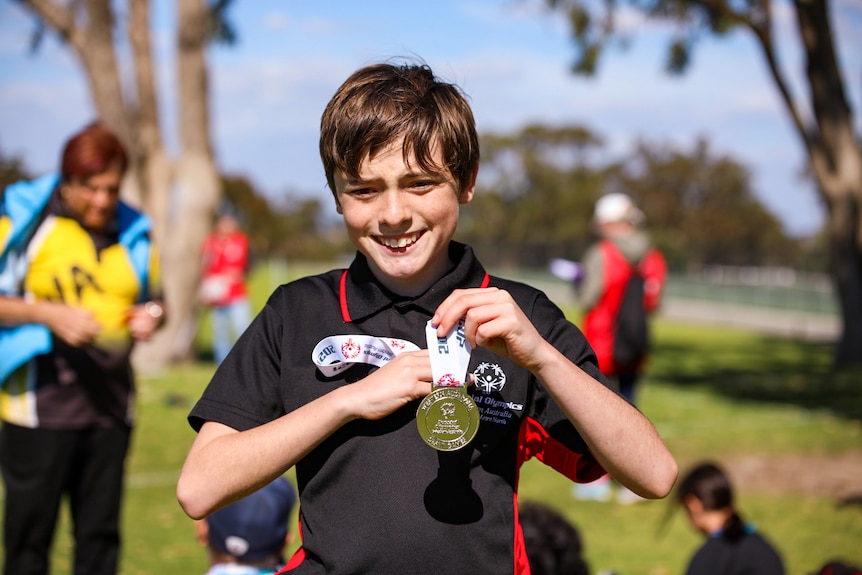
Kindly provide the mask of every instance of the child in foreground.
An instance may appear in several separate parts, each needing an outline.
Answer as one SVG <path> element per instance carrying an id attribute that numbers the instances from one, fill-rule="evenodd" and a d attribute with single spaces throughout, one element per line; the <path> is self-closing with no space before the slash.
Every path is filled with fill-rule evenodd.
<path id="1" fill-rule="evenodd" d="M 210 568 L 205 575 L 272 575 L 285 565 L 284 550 L 294 537 L 289 525 L 291 513 L 297 499 L 293 488 L 286 478 L 280 477 L 260 489 L 196 522 L 195 527 L 197 539 L 207 549 Z"/>
<path id="2" fill-rule="evenodd" d="M 678 467 L 649 420 L 609 388 L 583 335 L 543 293 L 523 284 L 488 275 L 469 246 L 452 241 L 461 205 L 472 201 L 479 162 L 478 138 L 471 109 L 457 87 L 437 80 L 427 66 L 379 64 L 357 70 L 337 91 L 322 114 L 320 150 L 329 186 L 357 254 L 348 270 L 335 270 L 280 286 L 216 372 L 188 419 L 198 432 L 182 471 L 176 492 L 183 508 L 192 518 L 202 518 L 295 467 L 300 500 L 301 546 L 282 573 L 529 573 L 518 516 L 517 491 L 520 465 L 533 456 L 576 481 L 591 481 L 606 472 L 644 498 L 662 498 L 672 489 Z"/>

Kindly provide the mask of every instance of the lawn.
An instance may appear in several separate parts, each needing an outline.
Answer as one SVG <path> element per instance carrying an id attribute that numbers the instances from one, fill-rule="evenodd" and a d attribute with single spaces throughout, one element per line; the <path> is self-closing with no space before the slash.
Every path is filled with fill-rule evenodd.
<path id="1" fill-rule="evenodd" d="M 683 469 L 702 458 L 730 461 L 743 456 L 768 458 L 785 455 L 828 456 L 862 451 L 862 382 L 857 374 L 830 374 L 828 346 L 771 338 L 732 330 L 660 321 L 655 325 L 655 353 L 646 379 L 640 389 L 639 406 L 655 423 Z M 124 508 L 124 546 L 121 572 L 125 575 L 206 573 L 205 551 L 195 541 L 192 521 L 184 515 L 175 500 L 174 489 L 179 470 L 194 435 L 186 421 L 188 411 L 205 386 L 215 366 L 204 362 L 174 366 L 163 373 L 139 377 L 138 425 L 133 438 Z M 581 531 L 593 573 L 609 569 L 620 575 L 682 574 L 687 559 L 701 541 L 678 512 L 671 514 L 668 501 L 644 502 L 631 505 L 579 501 L 573 498 L 569 481 L 532 460 L 524 467 L 521 478 L 520 498 L 547 502 L 562 511 Z M 837 506 L 834 493 L 791 492 L 777 489 L 738 490 L 739 508 L 782 552 L 790 575 L 806 575 L 830 558 L 841 557 L 862 564 L 862 505 Z M 52 564 L 54 573 L 69 573 L 71 541 L 65 512 L 59 527 Z M 205 346 L 205 333 L 198 339 Z"/>

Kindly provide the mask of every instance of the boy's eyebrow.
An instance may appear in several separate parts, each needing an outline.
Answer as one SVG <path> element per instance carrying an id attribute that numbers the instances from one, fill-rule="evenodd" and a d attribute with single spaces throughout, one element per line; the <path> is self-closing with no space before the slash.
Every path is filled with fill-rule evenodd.
<path id="1" fill-rule="evenodd" d="M 424 170 L 420 169 L 412 169 L 399 175 L 397 179 L 431 178 L 435 179 L 444 177 L 444 173 Z M 379 177 L 369 178 L 363 178 L 359 175 L 355 176 L 351 176 L 342 172 L 341 174 L 341 178 L 346 185 L 353 186 L 366 184 L 380 179 Z"/>
<path id="2" fill-rule="evenodd" d="M 340 177 L 346 185 L 353 185 L 362 184 L 368 181 L 357 176 L 356 177 L 350 176 L 342 172 L 340 175 Z"/>

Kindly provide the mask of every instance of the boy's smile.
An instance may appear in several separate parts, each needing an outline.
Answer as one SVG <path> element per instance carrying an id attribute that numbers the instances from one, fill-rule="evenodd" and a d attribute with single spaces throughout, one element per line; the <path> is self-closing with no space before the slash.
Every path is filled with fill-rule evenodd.
<path id="1" fill-rule="evenodd" d="M 399 139 L 361 162 L 358 178 L 352 178 L 338 170 L 335 174 L 337 209 L 343 215 L 346 229 L 353 244 L 367 259 L 374 274 L 387 288 L 400 295 L 419 295 L 445 274 L 449 266 L 448 245 L 456 229 L 460 204 L 467 204 L 473 197 L 475 177 L 468 187 L 460 192 L 454 177 L 448 172 L 429 172 L 421 168 L 413 155 L 405 162 L 402 151 L 403 140 Z M 433 155 L 434 162 L 443 167 L 442 153 L 438 149 Z"/>

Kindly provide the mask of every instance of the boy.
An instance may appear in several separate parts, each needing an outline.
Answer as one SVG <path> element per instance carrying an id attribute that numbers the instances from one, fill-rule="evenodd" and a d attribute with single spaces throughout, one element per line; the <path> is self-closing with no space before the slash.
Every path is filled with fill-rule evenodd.
<path id="1" fill-rule="evenodd" d="M 663 497 L 671 490 L 678 468 L 650 422 L 605 385 L 585 338 L 542 293 L 527 286 L 488 275 L 467 246 L 452 241 L 460 206 L 473 198 L 480 149 L 471 110 L 457 87 L 438 81 L 427 66 L 379 64 L 357 70 L 336 92 L 322 116 L 320 148 L 329 186 L 357 254 L 349 270 L 336 270 L 279 287 L 230 353 L 189 417 L 198 432 L 176 487 L 180 503 L 191 517 L 202 517 L 296 466 L 301 508 L 302 547 L 285 569 L 292 573 L 527 573 L 529 568 L 517 519 L 518 467 L 533 455 L 576 480 L 590 481 L 606 471 L 644 497 Z M 465 342 L 457 354 L 458 369 L 449 369 L 444 351 L 458 349 L 458 338 Z"/>

